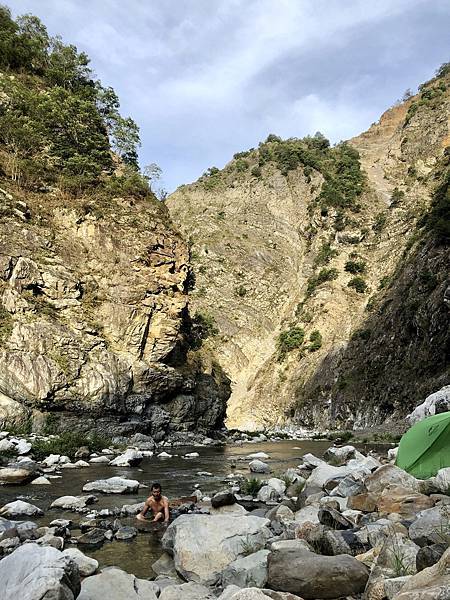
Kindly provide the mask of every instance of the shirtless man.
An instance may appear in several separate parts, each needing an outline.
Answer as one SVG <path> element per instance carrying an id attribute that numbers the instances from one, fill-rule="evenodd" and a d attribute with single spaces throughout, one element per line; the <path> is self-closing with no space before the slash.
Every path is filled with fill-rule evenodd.
<path id="1" fill-rule="evenodd" d="M 136 518 L 142 521 L 146 521 L 145 516 L 148 511 L 151 510 L 153 515 L 151 522 L 155 522 L 162 521 L 166 523 L 169 521 L 169 507 L 168 498 L 161 495 L 161 485 L 156 482 L 151 485 L 151 495 L 145 502 L 143 510 L 138 514 Z"/>

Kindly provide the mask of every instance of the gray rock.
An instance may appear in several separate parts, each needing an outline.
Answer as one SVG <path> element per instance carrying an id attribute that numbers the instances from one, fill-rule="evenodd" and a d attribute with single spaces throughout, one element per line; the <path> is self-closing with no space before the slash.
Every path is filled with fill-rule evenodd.
<path id="1" fill-rule="evenodd" d="M 276 502 L 280 500 L 280 493 L 270 485 L 263 485 L 260 489 L 257 494 L 257 499 L 261 502 L 267 503 L 270 502 Z"/>
<path id="2" fill-rule="evenodd" d="M 240 591 L 239 587 L 235 585 L 229 585 L 224 589 L 222 593 L 218 598 L 217 600 L 231 600 L 231 599 L 236 593 Z"/>
<path id="3" fill-rule="evenodd" d="M 130 505 L 123 505 L 121 508 L 121 515 L 128 516 L 132 516 L 136 515 L 142 511 L 144 507 L 144 502 L 134 504 Z"/>
<path id="4" fill-rule="evenodd" d="M 119 494 L 128 493 L 133 493 L 138 490 L 140 485 L 138 481 L 119 477 L 112 477 L 105 480 L 99 480 L 85 484 L 83 487 L 83 492 L 95 491 L 105 493 Z"/>
<path id="5" fill-rule="evenodd" d="M 448 600 L 450 597 L 450 548 L 448 548 L 438 563 L 410 577 L 398 593 L 394 596 L 392 600 Z"/>
<path id="6" fill-rule="evenodd" d="M 37 478 L 32 481 L 31 482 L 32 485 L 51 485 L 50 481 L 45 477 L 42 476 Z"/>
<path id="7" fill-rule="evenodd" d="M 98 456 L 90 459 L 89 462 L 91 464 L 109 464 L 111 459 L 106 456 Z"/>
<path id="8" fill-rule="evenodd" d="M 63 551 L 62 554 L 72 559 L 78 566 L 79 572 L 82 577 L 87 577 L 93 575 L 97 571 L 98 567 L 98 561 L 94 559 L 83 554 L 81 551 L 76 548 L 70 548 Z"/>
<path id="9" fill-rule="evenodd" d="M 319 522 L 335 530 L 352 529 L 353 527 L 353 523 L 343 516 L 339 511 L 334 509 L 335 508 L 327 507 L 325 508 L 321 508 L 318 512 L 318 518 Z"/>
<path id="10" fill-rule="evenodd" d="M 82 511 L 84 509 L 89 505 L 97 502 L 97 498 L 93 495 L 86 495 L 84 496 L 65 496 L 58 498 L 51 504 L 50 508 L 57 508 L 65 510 L 70 510 L 76 512 Z"/>
<path id="11" fill-rule="evenodd" d="M 220 492 L 216 494 L 211 498 L 211 506 L 214 508 L 219 508 L 223 506 L 233 505 L 236 501 L 236 498 L 233 493 L 229 492 Z"/>
<path id="12" fill-rule="evenodd" d="M 312 506 L 307 506 L 301 509 L 295 513 L 295 523 L 302 524 L 307 522 L 314 523 L 319 523 L 318 515 L 319 511 L 319 507 L 316 505 L 310 505 Z"/>
<path id="13" fill-rule="evenodd" d="M 316 493 L 322 490 L 326 482 L 337 477 L 343 477 L 348 474 L 349 468 L 345 466 L 337 467 L 331 466 L 324 462 L 322 462 L 319 466 L 315 468 L 306 482 L 303 492 L 306 496 L 312 493 Z"/>
<path id="14" fill-rule="evenodd" d="M 411 414 L 407 418 L 412 425 L 424 419 L 429 416 L 442 413 L 450 410 L 450 384 L 442 388 L 438 391 L 429 395 L 421 405 L 417 406 Z"/>
<path id="15" fill-rule="evenodd" d="M 413 491 L 417 492 L 419 491 L 420 483 L 417 479 L 395 465 L 387 464 L 380 467 L 365 479 L 365 485 L 368 491 L 369 492 L 378 496 L 381 496 L 382 492 L 390 485 L 400 486 Z"/>
<path id="16" fill-rule="evenodd" d="M 349 460 L 356 457 L 358 454 L 361 458 L 363 456 L 357 451 L 355 447 L 350 445 L 338 447 L 333 446 L 328 449 L 324 454 L 324 459 L 331 462 L 337 466 L 345 464 Z"/>
<path id="17" fill-rule="evenodd" d="M 168 554 L 164 552 L 159 559 L 152 564 L 152 569 L 158 577 L 159 576 L 163 575 L 167 577 L 177 577 L 177 575 L 173 558 Z"/>
<path id="18" fill-rule="evenodd" d="M 385 579 L 383 582 L 384 592 L 385 596 L 388 600 L 392 600 L 394 597 L 403 587 L 409 580 L 412 577 L 409 575 Z"/>
<path id="19" fill-rule="evenodd" d="M 98 528 L 94 528 L 89 530 L 85 533 L 78 537 L 77 541 L 78 545 L 82 546 L 97 547 L 101 546 L 105 540 L 105 530 Z"/>
<path id="20" fill-rule="evenodd" d="M 263 461 L 256 459 L 252 460 L 249 464 L 249 468 L 251 472 L 256 473 L 267 474 L 271 472 L 271 470 L 268 464 L 263 462 Z"/>
<path id="21" fill-rule="evenodd" d="M 202 585 L 193 582 L 190 582 L 179 585 L 165 587 L 162 591 L 159 600 L 214 600 L 215 598 L 210 589 Z"/>
<path id="22" fill-rule="evenodd" d="M 425 510 L 419 513 L 416 520 L 409 526 L 409 535 L 411 539 L 420 546 L 428 545 L 434 543 L 439 543 L 446 541 L 450 538 L 450 514 L 446 506 L 438 506 Z"/>
<path id="23" fill-rule="evenodd" d="M 19 456 L 20 455 L 24 455 L 30 452 L 32 445 L 31 443 L 23 439 L 19 439 L 17 443 L 16 444 L 16 450 Z"/>
<path id="24" fill-rule="evenodd" d="M 53 600 L 73 600 L 78 597 L 80 589 L 80 578 L 78 568 L 72 560 L 54 548 L 46 546 L 41 547 L 33 543 L 28 543 L 18 548 L 10 555 L 0 561 L 0 588 L 3 600 Z"/>
<path id="25" fill-rule="evenodd" d="M 260 517 L 248 516 L 232 516 L 182 515 L 169 526 L 162 540 L 163 549 L 173 556 L 178 573 L 186 579 L 201 583 L 213 584 L 217 582 L 221 573 L 230 563 L 250 550 L 256 551 L 262 549 L 271 535 L 267 527 L 269 521 Z"/>
<path id="26" fill-rule="evenodd" d="M 324 460 L 318 458 L 312 454 L 308 453 L 302 456 L 302 458 L 305 465 L 310 468 L 313 469 L 319 466 L 324 464 Z"/>
<path id="27" fill-rule="evenodd" d="M 440 543 L 438 544 L 434 544 L 420 548 L 416 556 L 416 568 L 417 572 L 421 571 L 426 568 L 430 567 L 437 563 L 440 560 L 448 546 L 448 544 L 444 543 Z"/>
<path id="28" fill-rule="evenodd" d="M 260 551 L 238 559 L 230 563 L 222 573 L 222 586 L 232 585 L 233 584 L 242 588 L 247 587 L 252 587 L 263 588 L 267 581 L 267 558 L 270 552 L 269 550 L 260 550 Z"/>
<path id="29" fill-rule="evenodd" d="M 363 493 L 365 491 L 364 478 L 361 474 L 357 473 L 350 473 L 340 480 L 338 484 L 331 492 L 331 496 L 339 496 L 347 498 L 348 497 Z"/>
<path id="30" fill-rule="evenodd" d="M 124 454 L 118 456 L 110 462 L 110 466 L 129 467 L 136 466 L 140 464 L 143 458 L 142 453 L 136 450 L 132 449 L 128 449 Z"/>
<path id="31" fill-rule="evenodd" d="M 269 587 L 275 590 L 290 592 L 301 596 L 306 599 L 312 599 L 321 598 L 325 599 L 356 594 L 363 592 L 368 579 L 368 569 L 356 559 L 347 555 L 331 556 L 321 556 L 303 549 L 280 549 L 271 551 L 268 560 L 268 581 Z"/>
<path id="32" fill-rule="evenodd" d="M 31 461 L 20 463 L 15 463 L 11 464 L 6 467 L 0 467 L 0 484 L 13 485 L 25 484 L 36 476 L 37 465 Z"/>
<path id="33" fill-rule="evenodd" d="M 81 586 L 81 591 L 78 600 L 119 600 L 157 600 L 158 585 L 153 582 L 137 578 L 133 575 L 129 574 L 118 568 L 114 567 L 105 569 L 100 573 L 84 579 Z"/>
<path id="34" fill-rule="evenodd" d="M 136 528 L 134 527 L 129 526 L 126 526 L 119 528 L 117 532 L 115 533 L 115 537 L 117 540 L 121 540 L 123 541 L 132 539 L 136 536 L 138 532 Z"/>
<path id="35" fill-rule="evenodd" d="M 6 517 L 31 516 L 41 516 L 44 514 L 42 510 L 34 505 L 20 500 L 16 500 L 3 506 L 0 510 L 0 515 Z"/>
<path id="36" fill-rule="evenodd" d="M 73 521 L 68 519 L 56 519 L 50 522 L 50 527 L 66 528 L 70 528 L 73 524 Z"/>

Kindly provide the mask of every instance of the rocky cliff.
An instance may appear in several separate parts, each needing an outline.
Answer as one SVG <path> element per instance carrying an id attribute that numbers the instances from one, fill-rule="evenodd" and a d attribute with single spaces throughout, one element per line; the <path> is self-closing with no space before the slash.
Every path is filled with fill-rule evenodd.
<path id="1" fill-rule="evenodd" d="M 168 200 L 169 212 L 189 240 L 195 279 L 190 301 L 198 313 L 214 325 L 206 346 L 232 380 L 232 393 L 228 408 L 228 425 L 250 429 L 293 421 L 315 427 L 369 426 L 402 417 L 428 393 L 449 382 L 449 313 L 443 297 L 448 283 L 448 237 L 439 237 L 427 223 L 436 190 L 449 170 L 445 151 L 449 144 L 449 73 L 442 68 L 439 76 L 422 86 L 418 95 L 390 109 L 367 132 L 345 144 L 330 149 L 322 136 L 284 141 L 272 135 L 257 148 L 239 154 L 221 171 L 212 167 L 199 181 L 176 191 Z"/>
<path id="2" fill-rule="evenodd" d="M 48 432 L 74 427 L 116 434 L 143 432 L 159 440 L 174 432 L 192 430 L 207 432 L 222 426 L 229 381 L 218 365 L 202 361 L 199 351 L 188 354 L 191 331 L 186 289 L 189 274 L 187 246 L 172 226 L 165 206 L 156 200 L 138 166 L 139 129 L 132 119 L 121 116 L 115 90 L 103 87 L 90 70 L 88 56 L 50 36 L 38 18 L 28 15 L 13 20 L 6 6 L 0 8 L 0 198 L 0 425 L 18 421 Z"/>
<path id="3" fill-rule="evenodd" d="M 107 203 L 70 201 L 56 193 L 40 194 L 9 192 L 2 188 L 0 192 L 2 222 L 0 227 L 2 308 L 1 317 L 0 387 L 2 413 L 10 418 L 32 414 L 36 422 L 46 422 L 50 410 L 54 427 L 61 418 L 61 426 L 70 428 L 82 413 L 87 430 L 103 419 L 103 429 L 110 427 L 117 433 L 144 431 L 157 437 L 169 430 L 201 428 L 207 430 L 220 426 L 226 394 L 220 390 L 221 376 L 217 373 L 183 369 L 174 357 L 183 341 L 182 329 L 187 309 L 185 286 L 188 271 L 186 246 L 170 226 L 163 206 L 154 199 L 116 198 Z"/>

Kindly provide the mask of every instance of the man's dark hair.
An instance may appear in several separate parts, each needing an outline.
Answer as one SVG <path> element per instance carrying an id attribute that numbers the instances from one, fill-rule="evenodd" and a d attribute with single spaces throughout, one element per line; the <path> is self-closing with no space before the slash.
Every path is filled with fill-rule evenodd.
<path id="1" fill-rule="evenodd" d="M 151 486 L 151 490 L 162 490 L 161 485 L 159 482 L 153 482 Z"/>

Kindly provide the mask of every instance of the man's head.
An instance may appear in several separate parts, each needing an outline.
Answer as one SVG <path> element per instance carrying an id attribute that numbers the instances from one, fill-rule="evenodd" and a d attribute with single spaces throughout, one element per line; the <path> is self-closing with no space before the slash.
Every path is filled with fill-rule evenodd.
<path id="1" fill-rule="evenodd" d="M 156 482 L 154 482 L 151 487 L 151 493 L 154 498 L 157 499 L 161 498 L 161 492 L 162 492 L 160 483 Z"/>

